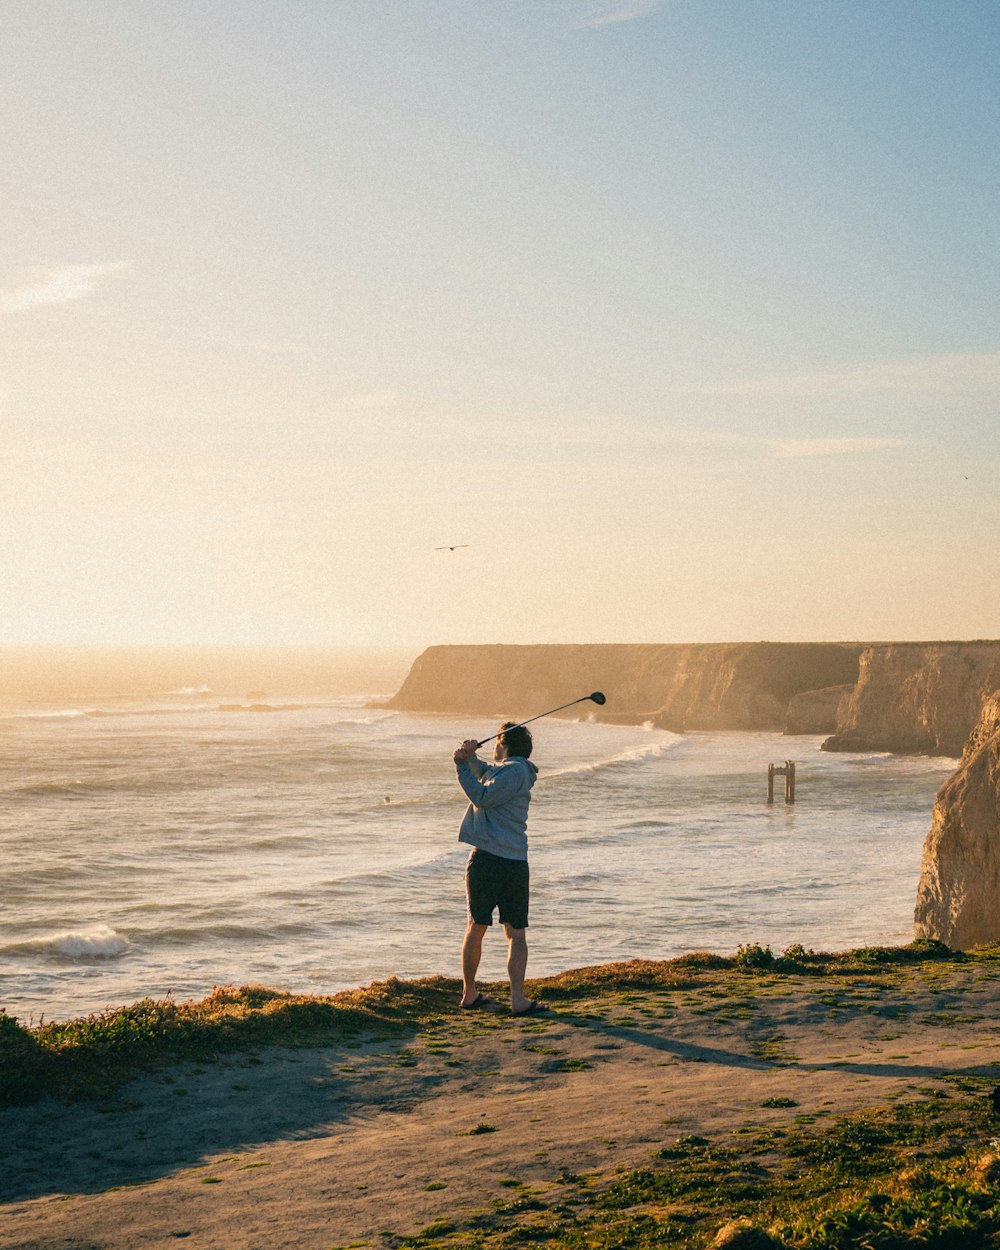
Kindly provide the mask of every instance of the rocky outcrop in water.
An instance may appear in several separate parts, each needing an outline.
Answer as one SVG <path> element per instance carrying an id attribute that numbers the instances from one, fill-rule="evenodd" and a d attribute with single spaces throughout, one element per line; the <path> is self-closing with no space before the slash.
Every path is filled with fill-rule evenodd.
<path id="1" fill-rule="evenodd" d="M 858 680 L 854 692 L 841 707 L 836 734 L 823 744 L 823 749 L 834 751 L 882 751 L 911 754 L 960 755 L 968 736 L 976 724 L 985 699 L 1000 686 L 1000 641 L 892 644 L 869 647 L 861 656 Z"/>
<path id="2" fill-rule="evenodd" d="M 525 717 L 599 689 L 608 696 L 605 708 L 585 703 L 575 710 L 609 721 L 652 724 L 677 732 L 687 729 L 782 730 L 790 700 L 799 693 L 855 681 L 862 644 L 745 643 L 741 644 L 591 644 L 433 646 L 420 655 L 389 707 L 409 711 Z"/>
<path id="3" fill-rule="evenodd" d="M 967 743 L 959 768 L 940 790 L 933 812 L 932 825 L 924 846 L 915 912 L 915 936 L 937 939 L 953 949 L 968 949 L 974 946 L 1000 942 L 1000 689 L 985 702 L 978 722 Z"/>

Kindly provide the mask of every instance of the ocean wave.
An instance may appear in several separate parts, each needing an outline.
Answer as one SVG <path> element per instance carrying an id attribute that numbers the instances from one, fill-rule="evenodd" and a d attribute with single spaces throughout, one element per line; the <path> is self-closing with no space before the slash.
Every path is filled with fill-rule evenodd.
<path id="1" fill-rule="evenodd" d="M 327 878 L 316 882 L 313 894 L 335 896 L 344 892 L 367 891 L 373 886 L 392 885 L 405 887 L 407 881 L 414 878 L 437 877 L 468 856 L 470 846 L 456 842 L 447 849 L 422 860 L 407 862 L 403 860 L 393 862 L 383 867 L 372 867 L 355 871 L 348 871 L 340 876 Z"/>
<path id="2" fill-rule="evenodd" d="M 1 719 L 7 722 L 41 722 L 116 719 L 160 716 L 173 718 L 191 714 L 203 714 L 215 709 L 203 704 L 181 706 L 141 705 L 116 707 L 93 706 L 84 708 L 72 708 L 35 712 L 19 712 L 5 715 Z"/>
<path id="3" fill-rule="evenodd" d="M 671 827 L 670 823 L 660 819 L 653 819 L 643 818 L 637 820 L 623 821 L 617 826 L 621 833 L 625 834 L 630 833 L 660 833 Z"/>
<path id="4" fill-rule="evenodd" d="M 607 758 L 549 772 L 543 772 L 539 778 L 538 785 L 569 777 L 574 777 L 592 774 L 631 765 L 642 764 L 661 758 L 684 743 L 684 739 L 681 735 L 665 734 L 663 738 L 651 743 L 625 749 Z"/>
<path id="5" fill-rule="evenodd" d="M 41 712 L 21 713 L 12 718 L 19 720 L 39 720 L 43 721 L 67 719 L 76 719 L 85 718 L 97 714 L 94 710 L 73 708 Z"/>
<path id="6" fill-rule="evenodd" d="M 875 767 L 884 768 L 888 763 L 891 772 L 924 773 L 934 773 L 945 769 L 954 770 L 957 766 L 960 757 L 920 755 L 903 755 L 888 751 L 872 751 L 864 753 L 844 752 L 824 752 L 824 765 L 831 771 L 839 766 L 842 769 L 865 767 L 871 768 Z"/>
<path id="7" fill-rule="evenodd" d="M 318 834 L 281 832 L 256 838 L 242 839 L 223 848 L 212 848 L 217 852 L 221 849 L 262 850 L 279 849 L 286 850 L 298 847 L 307 847 L 320 844 L 321 840 Z"/>
<path id="8" fill-rule="evenodd" d="M 353 726 L 360 725 L 364 726 L 378 724 L 385 721 L 394 719 L 398 715 L 394 712 L 373 713 L 369 716 L 339 717 L 333 721 L 331 727 L 336 728 L 349 725 Z M 319 705 L 324 708 L 338 708 L 342 705 L 332 704 Z M 311 707 L 318 705 L 307 705 Z"/>
<path id="9" fill-rule="evenodd" d="M 64 780 L 27 783 L 8 787 L 1 791 L 5 797 L 11 798 L 16 796 L 31 797 L 39 797 L 82 794 L 91 792 L 96 788 L 115 788 L 113 787 L 101 787 L 96 783 L 80 779 L 66 779 Z"/>
<path id="10" fill-rule="evenodd" d="M 242 942 L 271 942 L 275 939 L 306 936 L 316 932 L 311 925 L 296 923 L 286 923 L 260 927 L 230 922 L 214 924 L 195 924 L 166 926 L 143 933 L 140 938 L 145 944 L 175 946 L 185 946 L 220 940 L 236 940 Z"/>
<path id="11" fill-rule="evenodd" d="M 24 882 L 34 885 L 39 884 L 52 884 L 67 880 L 77 882 L 87 869 L 76 863 L 68 863 L 59 865 L 30 863 L 14 866 L 6 865 L 4 871 L 5 886 L 9 889 L 17 886 Z"/>
<path id="12" fill-rule="evenodd" d="M 11 710 L 0 713 L 0 724 L 14 727 L 17 723 L 101 720 L 126 720 L 162 718 L 174 721 L 231 713 L 235 711 L 283 711 L 330 712 L 334 714 L 325 728 L 334 731 L 351 726 L 366 728 L 397 718 L 398 713 L 367 709 L 354 703 L 324 699 L 264 699 L 256 700 L 234 697 L 220 704 L 210 691 L 191 688 L 140 697 L 128 700 L 111 697 L 84 706 L 37 710 Z"/>
<path id="13" fill-rule="evenodd" d="M 51 958 L 81 962 L 102 961 L 121 957 L 129 948 L 128 939 L 107 925 L 96 925 L 85 929 L 58 932 L 9 944 L 0 949 L 0 954 L 11 956 L 41 955 Z"/>
<path id="14" fill-rule="evenodd" d="M 946 769 L 953 772 L 958 767 L 961 756 L 920 756 L 918 757 L 897 757 L 902 770 L 907 770 L 915 772 L 932 772 Z"/>

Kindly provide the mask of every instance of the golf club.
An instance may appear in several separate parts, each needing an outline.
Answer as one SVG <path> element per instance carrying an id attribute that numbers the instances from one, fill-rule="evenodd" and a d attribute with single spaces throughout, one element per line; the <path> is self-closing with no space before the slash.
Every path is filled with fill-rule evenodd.
<path id="1" fill-rule="evenodd" d="M 592 693 L 530 718 L 510 728 L 518 728 L 528 724 L 533 721 L 549 715 L 584 701 L 592 701 L 598 705 L 604 705 L 606 701 L 605 695 L 598 690 Z M 501 735 L 498 733 L 478 742 L 477 749 Z"/>

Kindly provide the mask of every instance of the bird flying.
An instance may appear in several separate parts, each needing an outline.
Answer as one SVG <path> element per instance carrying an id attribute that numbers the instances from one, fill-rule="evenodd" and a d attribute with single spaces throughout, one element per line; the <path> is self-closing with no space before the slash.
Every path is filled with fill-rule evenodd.
<path id="1" fill-rule="evenodd" d="M 448 545 L 435 547 L 435 550 L 445 550 L 454 551 L 459 548 L 468 547 L 470 544 L 457 544 L 449 546 Z"/>

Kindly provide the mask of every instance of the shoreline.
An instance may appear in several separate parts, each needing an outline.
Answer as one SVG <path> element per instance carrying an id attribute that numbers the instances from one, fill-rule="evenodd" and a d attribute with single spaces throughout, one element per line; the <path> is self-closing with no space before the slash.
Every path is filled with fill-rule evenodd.
<path id="1" fill-rule="evenodd" d="M 0 1246 L 48 1250 L 69 1245 L 119 1250 L 190 1244 L 222 1250 L 431 1247 L 584 1246 L 587 1229 L 623 1230 L 613 1246 L 707 1246 L 733 1218 L 784 1231 L 774 1245 L 805 1245 L 792 1226 L 875 1190 L 888 1195 L 878 1219 L 890 1219 L 894 1203 L 915 1201 L 911 1172 L 975 1188 L 995 1131 L 989 1094 L 1000 1080 L 1000 947 L 955 954 L 931 942 L 826 955 L 797 951 L 776 960 L 750 945 L 731 958 L 694 954 L 671 961 L 599 965 L 528 983 L 551 1011 L 526 1021 L 499 1011 L 458 1012 L 455 980 L 385 981 L 321 1000 L 244 987 L 217 996 L 204 1028 L 173 1036 L 152 1011 L 127 1017 L 137 1028 L 130 1044 L 122 1012 L 57 1043 L 68 1073 L 93 1084 L 68 1102 L 50 1097 L 1 1109 Z M 118 1081 L 99 1081 L 102 1045 Z M 96 1068 L 78 1060 L 89 1046 Z"/>

